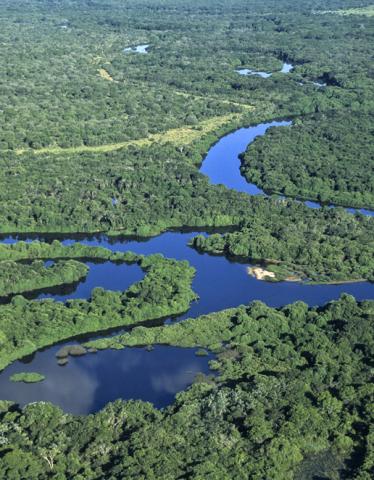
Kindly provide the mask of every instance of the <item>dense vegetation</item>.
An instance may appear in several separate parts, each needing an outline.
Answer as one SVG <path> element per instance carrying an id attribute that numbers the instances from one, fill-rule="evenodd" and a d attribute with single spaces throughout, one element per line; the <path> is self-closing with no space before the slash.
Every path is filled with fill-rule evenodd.
<path id="1" fill-rule="evenodd" d="M 15 261 L 23 260 L 46 259 L 50 260 L 61 259 L 77 259 L 104 260 L 116 262 L 120 262 L 133 263 L 139 260 L 139 256 L 129 251 L 123 252 L 117 252 L 101 247 L 95 247 L 82 244 L 77 242 L 70 245 L 65 245 L 55 238 L 51 243 L 41 242 L 37 240 L 30 242 L 20 241 L 10 244 L 0 244 L 0 262 L 8 260 Z"/>
<path id="2" fill-rule="evenodd" d="M 305 279 L 321 283 L 365 279 L 374 281 L 374 235 L 368 232 L 373 230 L 373 221 L 360 215 L 355 216 L 348 214 L 341 209 L 324 208 L 317 214 L 324 221 L 315 222 L 315 210 L 309 209 L 301 204 L 297 206 L 280 200 L 277 215 L 270 206 L 266 215 L 251 216 L 238 230 L 223 234 L 213 234 L 207 237 L 199 235 L 193 239 L 192 245 L 200 251 L 236 257 L 257 263 L 265 263 L 268 270 L 273 270 L 278 273 L 281 265 L 284 276 L 295 274 Z"/>
<path id="3" fill-rule="evenodd" d="M 270 130 L 266 136 L 258 138 L 249 148 L 243 158 L 241 171 L 246 178 L 262 188 L 267 192 L 280 193 L 289 197 L 296 197 L 317 200 L 324 203 L 333 203 L 348 206 L 374 208 L 374 170 L 373 115 L 342 111 L 315 115 L 296 120 L 291 128 L 275 128 Z"/>
<path id="4" fill-rule="evenodd" d="M 227 252 L 264 261 L 268 259 L 286 262 L 287 268 L 313 280 L 373 279 L 373 222 L 339 216 L 338 226 L 330 224 L 335 215 L 320 211 L 309 212 L 292 202 L 283 205 L 276 201 L 262 199 L 248 200 L 247 196 L 211 184 L 197 170 L 205 152 L 219 135 L 238 125 L 283 116 L 297 116 L 295 128 L 274 130 L 269 136 L 286 153 L 286 140 L 295 133 L 312 129 L 314 118 L 328 118 L 313 130 L 315 143 L 308 153 L 311 176 L 317 166 L 313 159 L 328 147 L 320 131 L 324 124 L 331 136 L 350 148 L 344 164 L 333 158 L 330 171 L 325 164 L 319 176 L 330 174 L 331 185 L 314 186 L 302 195 L 325 200 L 334 197 L 338 202 L 370 206 L 371 185 L 364 175 L 365 162 L 352 166 L 352 138 L 361 126 L 360 118 L 364 119 L 362 144 L 370 134 L 369 120 L 374 98 L 370 71 L 373 27 L 369 17 L 346 17 L 333 14 L 309 15 L 323 6 L 312 0 L 293 8 L 293 17 L 289 16 L 289 0 L 275 2 L 254 2 L 250 10 L 246 1 L 186 3 L 177 1 L 129 3 L 126 8 L 113 0 L 105 6 L 89 2 L 79 2 L 84 15 L 72 11 L 74 3 L 35 2 L 26 17 L 18 2 L 5 3 L 8 19 L 0 18 L 6 63 L 0 76 L 6 97 L 0 117 L 3 145 L 0 162 L 0 227 L 2 232 L 92 232 L 103 231 L 148 235 L 173 227 L 240 226 L 240 248 L 226 247 Z M 285 59 L 296 66 L 290 75 L 274 74 L 271 78 L 241 77 L 234 68 L 247 67 L 276 71 Z M 288 169 L 283 169 L 275 190 L 299 196 L 295 186 L 283 181 Z M 150 44 L 149 54 L 123 54 L 123 47 L 138 43 Z M 331 8 L 346 8 L 347 1 L 331 2 Z M 349 188 L 356 190 L 344 202 L 339 200 Z M 318 88 L 311 82 L 318 79 L 328 84 L 326 88 Z M 338 183 L 332 185 L 333 170 L 339 173 Z M 104 69 L 113 81 L 98 73 Z M 33 45 L 33 54 L 29 56 L 29 45 Z M 35 78 L 35 64 L 40 66 Z M 275 176 L 267 169 L 264 175 Z M 48 68 L 42 68 L 48 58 Z M 310 135 L 301 133 L 303 140 Z"/>
<path id="5" fill-rule="evenodd" d="M 10 261 L 4 261 L 0 262 L 0 297 L 54 286 L 73 283 L 82 279 L 87 275 L 89 268 L 83 263 L 72 260 L 57 262 L 50 266 L 46 267 L 43 261 L 37 260 L 29 264 L 18 263 Z"/>
<path id="6" fill-rule="evenodd" d="M 45 376 L 36 372 L 22 372 L 14 374 L 9 379 L 14 382 L 37 383 L 43 381 L 45 378 Z"/>
<path id="7" fill-rule="evenodd" d="M 357 303 L 351 296 L 345 296 L 321 309 L 308 309 L 301 301 L 276 311 L 259 302 L 170 326 L 151 329 L 136 329 L 122 338 L 128 344 L 163 342 L 178 345 L 203 345 L 219 351 L 212 365 L 218 372 L 217 378 L 199 377 L 191 388 L 177 396 L 175 404 L 161 411 L 144 402 L 114 402 L 97 414 L 84 417 L 74 417 L 49 404 L 32 404 L 20 410 L 9 402 L 3 402 L 1 410 L 1 474 L 4 478 L 35 479 L 53 478 L 85 480 L 103 478 L 174 479 L 178 478 L 215 479 L 269 478 L 278 480 L 322 478 L 369 480 L 373 466 L 373 434 L 370 424 L 373 420 L 369 402 L 374 390 L 370 383 L 370 356 L 373 350 L 373 302 Z"/>
<path id="8" fill-rule="evenodd" d="M 70 2 L 32 1 L 25 12 L 23 2 L 7 0 L 2 3 L 3 14 L 0 18 L 1 41 L 3 46 L 1 69 L 1 142 L 4 149 L 37 148 L 44 146 L 98 145 L 129 140 L 201 120 L 236 108 L 225 100 L 259 105 L 264 113 L 301 112 L 347 105 L 359 108 L 369 108 L 372 103 L 372 84 L 367 75 L 370 70 L 370 44 L 373 27 L 370 19 L 362 16 L 348 18 L 335 15 L 310 15 L 327 5 L 318 0 L 307 0 L 296 6 L 292 2 L 293 16 L 289 16 L 290 0 L 269 0 L 265 2 L 238 0 L 229 2 L 161 0 L 119 2 L 111 0 L 103 4 L 86 0 L 74 0 Z M 274 71 L 279 70 L 283 59 L 289 59 L 298 64 L 292 81 L 279 75 L 264 83 L 260 78 L 240 78 L 234 71 L 235 67 L 245 66 Z M 329 75 L 334 86 L 329 92 L 298 88 L 296 81 L 301 78 L 314 79 Z M 125 47 L 142 43 L 150 44 L 148 55 L 127 55 L 122 52 Z M 356 1 L 339 0 L 328 3 L 331 9 L 363 4 Z M 100 75 L 104 69 L 113 80 Z M 350 90 L 352 85 L 361 89 Z M 350 63 L 356 68 L 346 68 Z"/>
<path id="9" fill-rule="evenodd" d="M 202 157 L 188 146 L 181 150 L 173 144 L 163 145 L 156 144 L 146 147 L 130 147 L 124 151 L 116 151 L 105 153 L 80 153 L 79 158 L 61 155 L 19 156 L 8 160 L 6 169 L 0 172 L 0 213 L 2 231 L 73 232 L 119 231 L 126 233 L 144 235 L 161 231 L 174 226 L 191 225 L 224 225 L 237 223 L 244 209 L 248 210 L 246 197 L 219 187 L 210 187 L 208 179 L 198 172 L 192 162 Z M 24 177 L 17 174 L 21 170 L 25 173 Z"/>
<path id="10" fill-rule="evenodd" d="M 76 335 L 128 325 L 182 313 L 188 309 L 190 304 L 196 297 L 191 288 L 194 270 L 186 261 L 169 260 L 160 255 L 154 255 L 147 257 L 138 256 L 138 263 L 146 273 L 144 279 L 134 284 L 124 292 L 116 292 L 106 291 L 101 288 L 93 289 L 90 300 L 69 300 L 65 303 L 57 302 L 49 299 L 30 302 L 21 296 L 14 296 L 9 304 L 0 305 L 0 370 L 16 359 L 21 358 L 32 353 L 42 347 Z"/>
<path id="11" fill-rule="evenodd" d="M 0 232 L 101 232 L 152 235 L 173 227 L 231 227 L 230 233 L 196 237 L 192 245 L 202 251 L 253 261 L 276 271 L 280 279 L 292 273 L 311 281 L 374 280 L 374 219 L 348 214 L 342 208 L 313 210 L 294 200 L 255 198 L 210 183 L 198 170 L 206 151 L 221 135 L 237 127 L 277 118 L 293 118 L 294 128 L 275 129 L 254 144 L 243 158 L 243 173 L 269 191 L 345 205 L 373 207 L 372 113 L 374 109 L 372 5 L 363 0 L 290 0 L 28 0 L 2 0 L 0 16 Z M 374 467 L 374 441 L 371 378 L 374 306 L 372 301 L 358 303 L 350 296 L 313 310 L 301 302 L 275 310 L 259 302 L 168 326 L 144 326 L 90 344 L 100 348 L 122 348 L 159 343 L 209 349 L 217 354 L 211 364 L 217 375 L 208 378 L 200 375 L 190 389 L 180 393 L 173 405 L 161 411 L 142 401 L 114 402 L 93 416 L 75 417 L 48 403 L 32 403 L 23 408 L 0 400 L 0 478 L 12 480 L 184 479 L 205 480 L 290 480 L 341 479 L 370 480 Z M 146 277 L 123 293 L 94 289 L 90 300 L 30 301 L 18 295 L 0 306 L 0 368 L 43 347 L 80 334 L 136 324 L 184 312 L 196 297 L 191 288 L 194 271 L 186 262 L 166 259 L 159 255 L 147 257 L 76 244 L 67 247 L 56 241 L 0 245 L 0 288 L 4 294 L 70 282 L 86 271 L 82 259 L 139 263 Z M 268 79 L 237 74 L 237 68 L 276 72 Z M 125 47 L 148 43 L 148 54 L 124 53 Z M 295 67 L 289 75 L 278 73 L 285 60 Z M 26 381 L 38 374 L 26 373 L 15 379 Z M 53 267 L 45 267 L 43 260 L 54 259 Z"/>
<path id="12" fill-rule="evenodd" d="M 323 7 L 322 2 L 309 0 L 295 7 L 292 2 L 293 16 L 289 15 L 289 0 L 259 2 L 240 0 L 232 2 L 162 0 L 123 3 L 111 0 L 104 5 L 90 1 L 56 2 L 33 1 L 25 14 L 22 2 L 6 1 L 2 7 L 7 14 L 0 18 L 0 40 L 3 46 L 0 72 L 0 118 L 2 151 L 0 157 L 0 223 L 2 231 L 85 232 L 119 230 L 129 233 L 151 234 L 175 226 L 219 226 L 237 223 L 248 215 L 244 198 L 222 188 L 210 186 L 191 163 L 198 164 L 202 154 L 221 132 L 242 124 L 283 116 L 296 116 L 339 109 L 349 117 L 351 112 L 372 111 L 374 95 L 370 72 L 373 26 L 369 17 L 345 17 L 333 14 L 310 15 Z M 113 146 L 158 134 L 185 127 L 201 130 L 202 137 L 185 146 L 182 133 L 174 131 L 174 141 L 166 145 L 145 142 L 113 152 Z M 291 75 L 276 74 L 269 79 L 239 76 L 234 70 L 241 66 L 277 71 L 285 59 L 296 65 Z M 124 54 L 123 47 L 142 43 L 150 44 L 148 55 Z M 56 145 L 62 147 L 98 147 L 97 153 L 68 150 L 52 153 Z M 222 131 L 218 124 L 207 137 L 203 124 L 219 116 L 223 119 Z M 332 9 L 348 6 L 347 0 L 329 2 Z M 325 89 L 318 88 L 310 82 L 319 79 L 329 84 Z M 104 69 L 113 81 L 99 74 Z M 16 153 L 18 148 L 26 151 L 22 156 Z M 37 152 L 47 146 L 46 153 Z"/>

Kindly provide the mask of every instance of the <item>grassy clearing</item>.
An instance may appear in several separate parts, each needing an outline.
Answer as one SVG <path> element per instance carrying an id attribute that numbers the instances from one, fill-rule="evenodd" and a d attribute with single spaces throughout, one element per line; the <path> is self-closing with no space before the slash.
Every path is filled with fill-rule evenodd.
<path id="1" fill-rule="evenodd" d="M 94 146 L 81 146 L 64 148 L 58 147 L 48 147 L 35 150 L 30 150 L 22 149 L 16 150 L 16 154 L 20 155 L 31 151 L 36 155 L 47 154 L 68 154 L 85 153 L 89 152 L 94 153 L 104 153 L 117 150 L 131 146 L 146 146 L 156 142 L 161 143 L 173 143 L 179 145 L 187 145 L 200 138 L 206 134 L 214 131 L 238 117 L 236 113 L 222 116 L 214 117 L 202 122 L 195 127 L 191 127 L 187 126 L 175 129 L 172 129 L 162 133 L 151 135 L 148 137 L 124 142 Z"/>
<path id="2" fill-rule="evenodd" d="M 191 94 L 186 92 L 178 91 L 173 92 L 178 96 L 182 96 L 186 98 L 191 98 L 195 100 L 208 100 L 218 102 L 224 105 L 230 105 L 244 109 L 246 111 L 253 111 L 255 107 L 251 105 L 246 104 L 229 100 L 223 100 L 218 98 L 202 96 Z"/>
<path id="3" fill-rule="evenodd" d="M 113 82 L 114 80 L 106 70 L 102 68 L 101 67 L 98 71 L 99 74 L 101 78 L 108 81 Z"/>

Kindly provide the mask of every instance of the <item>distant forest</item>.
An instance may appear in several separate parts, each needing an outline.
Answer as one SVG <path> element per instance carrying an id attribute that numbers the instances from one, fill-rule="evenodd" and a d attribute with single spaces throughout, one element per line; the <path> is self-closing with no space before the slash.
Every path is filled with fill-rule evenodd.
<path id="1" fill-rule="evenodd" d="M 130 326 L 134 329 L 85 345 L 95 349 L 166 345 L 195 348 L 198 355 L 212 354 L 212 376 L 198 375 L 191 386 L 177 395 L 173 404 L 161 410 L 142 400 L 116 401 L 93 415 L 74 416 L 49 403 L 39 402 L 22 407 L 0 398 L 0 477 L 9 480 L 177 480 L 317 480 L 371 480 L 374 466 L 372 361 L 374 301 L 359 301 L 347 295 L 316 309 L 299 301 L 276 310 L 258 302 L 169 325 L 143 323 L 183 314 L 197 297 L 193 289 L 195 270 L 187 261 L 102 249 L 76 243 L 17 241 L 17 234 L 49 234 L 49 238 L 63 234 L 149 237 L 171 229 L 209 230 L 209 234 L 195 236 L 190 246 L 200 252 L 263 266 L 275 273 L 274 282 L 291 276 L 310 283 L 374 282 L 374 218 L 344 211 L 346 207 L 374 209 L 373 134 L 374 91 L 373 70 L 374 6 L 363 0 L 128 0 L 2 0 L 0 8 L 0 232 L 7 241 L 0 244 L 0 369 L 55 343 L 85 333 Z M 241 173 L 270 195 L 254 197 L 212 183 L 198 170 L 211 146 L 222 136 L 238 128 L 276 119 L 292 119 L 292 126 L 271 129 L 241 154 Z M 88 260 L 138 264 L 144 277 L 124 291 L 93 290 L 90 298 L 58 302 L 53 299 L 28 300 L 25 294 L 58 285 L 71 285 L 86 277 Z M 37 372 L 19 372 L 12 380 L 38 382 L 45 377 Z M 272 72 L 269 78 L 238 74 L 238 69 Z M 309 209 L 302 201 L 317 200 L 323 208 Z M 294 66 L 288 74 L 280 73 L 284 61 Z M 148 45 L 146 54 L 133 52 L 136 45 Z"/>

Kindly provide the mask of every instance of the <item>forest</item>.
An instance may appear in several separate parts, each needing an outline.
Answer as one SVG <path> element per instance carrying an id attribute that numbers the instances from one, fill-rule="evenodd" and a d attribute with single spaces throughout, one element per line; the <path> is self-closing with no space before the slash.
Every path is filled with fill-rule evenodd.
<path id="1" fill-rule="evenodd" d="M 175 403 L 164 410 L 157 410 L 150 403 L 135 401 L 111 403 L 94 415 L 75 417 L 48 403 L 32 403 L 22 410 L 10 402 L 1 402 L 1 453 L 0 474 L 3 478 L 16 479 L 72 478 L 82 480 L 101 478 L 174 479 L 178 478 L 213 479 L 271 478 L 278 479 L 344 478 L 368 480 L 371 476 L 374 460 L 371 399 L 374 391 L 370 380 L 370 353 L 373 348 L 373 323 L 374 305 L 372 301 L 357 303 L 352 296 L 344 296 L 339 300 L 317 309 L 310 309 L 301 302 L 275 310 L 259 302 L 172 325 L 150 329 L 138 328 L 122 337 L 123 345 L 162 342 L 177 345 L 204 346 L 216 351 L 216 359 L 211 362 L 218 375 L 214 377 L 199 376 L 190 389 L 177 395 Z"/>
<path id="2" fill-rule="evenodd" d="M 0 376 L 20 360 L 23 369 L 7 376 L 15 389 L 47 386 L 49 377 L 27 369 L 35 354 L 66 339 L 81 343 L 74 348 L 95 350 L 147 348 L 161 345 L 196 349 L 196 356 L 211 355 L 209 375 L 201 374 L 164 409 L 139 399 L 117 400 L 88 415 L 73 415 L 48 402 L 32 402 L 23 407 L 0 396 L 0 477 L 9 480 L 122 480 L 126 478 L 176 480 L 370 480 L 374 471 L 373 390 L 372 383 L 374 299 L 359 301 L 349 294 L 312 308 L 300 301 L 274 309 L 258 301 L 173 322 L 197 303 L 195 267 L 178 256 L 178 248 L 170 242 L 171 258 L 152 252 L 147 255 L 88 245 L 92 237 L 123 245 L 171 231 L 194 231 L 189 250 L 203 261 L 212 254 L 228 265 L 250 263 L 275 273 L 274 282 L 292 278 L 311 284 L 361 282 L 369 289 L 374 284 L 374 217 L 347 212 L 345 207 L 374 209 L 373 132 L 374 92 L 372 52 L 374 35 L 373 6 L 369 0 L 130 0 L 2 0 L 0 14 Z M 241 153 L 241 174 L 268 195 L 251 196 L 212 182 L 199 170 L 209 150 L 223 136 L 242 127 L 280 119 L 292 120 L 292 126 L 272 128 Z M 62 301 L 36 295 L 58 285 L 73 287 L 90 273 L 86 263 L 138 264 L 144 277 L 121 291 L 95 287 L 88 298 Z M 272 73 L 268 78 L 237 73 L 240 68 Z M 319 208 L 308 208 L 303 200 L 319 201 Z M 291 65 L 290 73 L 281 73 L 284 61 Z M 138 45 L 148 45 L 143 53 L 135 52 Z M 91 341 L 82 335 L 97 332 Z M 214 271 L 208 280 L 214 289 Z"/>
<path id="3" fill-rule="evenodd" d="M 85 277 L 88 271 L 88 267 L 84 264 L 73 260 L 63 261 L 59 261 L 50 266 L 45 266 L 44 262 L 40 260 L 36 260 L 29 264 L 25 264 L 8 261 L 4 261 L 0 262 L 0 296 L 4 297 L 9 295 L 65 284 L 73 283 L 78 281 Z"/>
<path id="4" fill-rule="evenodd" d="M 191 287 L 194 271 L 187 261 L 178 261 L 164 258 L 161 254 L 147 257 L 139 256 L 136 260 L 145 273 L 143 280 L 134 284 L 124 292 L 107 291 L 101 288 L 93 289 L 90 300 L 69 300 L 65 303 L 57 302 L 52 299 L 38 300 L 28 300 L 20 295 L 14 296 L 9 303 L 0 306 L 0 370 L 16 359 L 24 357 L 43 347 L 80 334 L 107 330 L 114 327 L 121 327 L 187 312 L 191 302 L 197 298 Z M 84 264 L 70 260 L 81 268 L 86 269 Z M 129 257 L 135 262 L 134 254 Z M 79 250 L 85 251 L 84 245 Z M 40 282 L 37 277 L 34 281 Z"/>
<path id="5" fill-rule="evenodd" d="M 241 171 L 248 181 L 255 183 L 267 192 L 277 193 L 291 197 L 316 200 L 325 204 L 336 204 L 346 206 L 374 208 L 374 150 L 372 134 L 373 122 L 373 114 L 367 114 L 340 111 L 324 114 L 319 114 L 295 120 L 293 128 L 273 128 L 266 136 L 256 140 L 243 156 Z"/>
<path id="6" fill-rule="evenodd" d="M 373 234 L 368 233 L 374 222 L 361 215 L 355 217 L 338 208 L 332 209 L 326 207 L 318 211 L 318 218 L 324 221 L 315 222 L 315 210 L 307 208 L 301 204 L 291 207 L 288 201 L 279 201 L 278 213 L 274 214 L 270 206 L 266 214 L 250 217 L 235 231 L 222 234 L 216 233 L 208 236 L 198 235 L 192 241 L 190 245 L 202 252 L 225 255 L 234 258 L 239 258 L 246 261 L 265 264 L 267 269 L 281 273 L 280 279 L 295 274 L 304 280 L 319 283 L 326 283 L 361 279 L 374 280 Z M 292 210 L 295 212 L 293 216 L 287 217 Z M 278 271 L 281 265 L 283 272 Z"/>
<path id="7" fill-rule="evenodd" d="M 263 5 L 256 1 L 249 10 L 245 1 L 222 3 L 207 1 L 196 7 L 179 1 L 157 2 L 130 3 L 125 10 L 117 1 L 110 1 L 110 8 L 97 2 L 79 2 L 88 14 L 80 15 L 72 11 L 76 2 L 66 2 L 63 7 L 52 1 L 35 1 L 26 18 L 17 2 L 4 2 L 6 16 L 0 17 L 0 39 L 4 46 L 0 81 L 2 94 L 0 118 L 2 147 L 0 158 L 0 223 L 2 232 L 74 232 L 121 231 L 126 233 L 153 234 L 174 226 L 218 226 L 236 224 L 247 215 L 236 203 L 241 201 L 235 193 L 210 186 L 196 169 L 210 145 L 223 133 L 235 127 L 276 117 L 302 117 L 319 112 L 338 111 L 350 118 L 350 111 L 362 113 L 373 111 L 373 86 L 370 78 L 372 23 L 366 16 L 307 15 L 319 2 L 308 1 L 288 15 L 289 0 L 276 1 L 276 14 L 269 14 L 274 4 L 268 1 Z M 221 116 L 224 124 L 208 134 L 201 129 L 201 136 L 185 146 L 177 132 L 175 142 L 167 145 L 159 142 L 130 145 L 126 143 L 181 128 L 200 129 L 202 122 Z M 285 59 L 296 65 L 291 76 L 277 74 L 266 80 L 238 75 L 235 68 L 248 67 L 277 71 Z M 123 48 L 137 43 L 149 43 L 147 55 L 124 55 Z M 370 192 L 363 186 L 359 205 L 370 206 Z M 342 179 L 339 187 L 348 203 L 357 204 L 349 193 Z M 363 163 L 356 166 L 358 179 L 366 175 L 364 157 Z M 97 153 L 80 153 L 79 147 L 98 147 Z M 97 71 L 108 71 L 113 81 L 104 80 Z M 328 83 L 327 88 L 318 88 L 312 82 L 318 80 Z M 199 13 L 191 18 L 182 15 L 191 8 Z M 344 7 L 348 2 L 331 2 L 331 7 Z M 340 135 L 352 128 L 348 119 Z M 112 152 L 113 144 L 127 146 Z M 353 161 L 347 152 L 346 165 Z M 355 68 L 346 68 L 351 61 Z"/>

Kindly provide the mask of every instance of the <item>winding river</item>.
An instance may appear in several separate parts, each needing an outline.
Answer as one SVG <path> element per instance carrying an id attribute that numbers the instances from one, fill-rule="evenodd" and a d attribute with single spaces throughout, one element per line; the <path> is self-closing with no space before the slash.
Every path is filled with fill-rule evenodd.
<path id="1" fill-rule="evenodd" d="M 156 407 L 163 407 L 172 402 L 176 393 L 190 384 L 197 372 L 209 373 L 208 362 L 213 356 L 197 357 L 194 350 L 163 346 L 157 346 L 150 352 L 143 348 L 134 348 L 116 351 L 110 350 L 71 359 L 64 368 L 57 365 L 55 356 L 58 349 L 67 344 L 75 344 L 73 340 L 46 348 L 23 360 L 15 362 L 0 373 L 0 398 L 15 401 L 22 405 L 35 401 L 50 401 L 62 407 L 65 411 L 80 414 L 92 413 L 100 409 L 108 402 L 118 398 L 151 401 Z M 275 308 L 300 299 L 310 305 L 320 305 L 337 298 L 344 292 L 350 293 L 360 300 L 374 298 L 374 284 L 366 282 L 337 285 L 308 285 L 288 282 L 270 283 L 257 280 L 247 274 L 247 264 L 233 262 L 223 257 L 201 254 L 188 246 L 188 241 L 199 232 L 168 232 L 150 239 L 131 240 L 124 238 L 109 238 L 105 236 L 89 236 L 79 241 L 87 245 L 102 246 L 115 251 L 131 251 L 142 254 L 161 253 L 168 257 L 189 261 L 196 271 L 192 289 L 201 297 L 192 304 L 190 310 L 176 319 L 167 319 L 166 323 L 248 303 L 253 300 L 260 300 Z M 242 128 L 224 137 L 210 149 L 202 165 L 201 172 L 208 176 L 213 184 L 221 183 L 230 188 L 253 195 L 264 195 L 263 191 L 252 184 L 248 184 L 240 174 L 240 161 L 239 156 L 256 137 L 263 135 L 269 127 L 291 125 L 289 120 L 264 123 L 246 128 Z M 30 298 L 53 298 L 58 301 L 64 301 L 70 298 L 89 298 L 92 288 L 97 287 L 113 290 L 125 290 L 128 286 L 142 278 L 142 272 L 138 266 L 117 265 L 110 262 L 96 263 L 89 262 L 90 270 L 85 280 L 75 285 L 55 288 L 30 294 Z M 21 371 L 35 371 L 47 376 L 43 382 L 34 384 L 11 383 L 8 376 Z M 2 240 L 8 243 L 17 241 L 19 237 L 7 237 Z M 78 240 L 73 238 L 63 238 L 64 244 L 70 244 Z M 39 235 L 40 240 L 51 241 L 51 237 Z M 304 202 L 315 209 L 320 206 L 312 202 Z M 79 339 L 97 338 L 101 335 L 97 334 Z M 374 214 L 363 210 L 363 214 Z M 31 241 L 32 237 L 21 237 Z"/>

